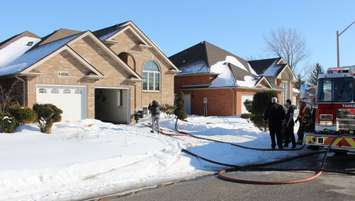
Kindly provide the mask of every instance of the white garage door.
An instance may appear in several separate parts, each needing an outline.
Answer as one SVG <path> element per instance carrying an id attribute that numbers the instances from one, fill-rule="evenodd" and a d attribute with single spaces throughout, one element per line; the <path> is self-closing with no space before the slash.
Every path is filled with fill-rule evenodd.
<path id="1" fill-rule="evenodd" d="M 74 121 L 82 119 L 86 117 L 86 91 L 84 87 L 72 87 L 50 86 L 41 86 L 36 88 L 36 93 L 37 103 L 43 104 L 50 103 L 55 105 L 63 111 L 62 120 Z"/>
<path id="2" fill-rule="evenodd" d="M 249 113 L 249 112 L 246 108 L 244 104 L 245 101 L 248 100 L 253 101 L 253 95 L 242 95 L 241 98 L 241 111 L 242 115 L 244 113 Z"/>

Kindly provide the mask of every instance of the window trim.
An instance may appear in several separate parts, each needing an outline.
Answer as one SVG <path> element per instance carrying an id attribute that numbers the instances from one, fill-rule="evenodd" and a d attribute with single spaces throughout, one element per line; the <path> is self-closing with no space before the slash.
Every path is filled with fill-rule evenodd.
<path id="1" fill-rule="evenodd" d="M 161 88 L 161 74 L 159 65 L 154 61 L 152 60 L 148 60 L 150 61 L 145 62 L 143 66 L 143 76 L 144 78 L 144 73 L 147 73 L 146 81 L 147 85 L 146 89 L 144 89 L 144 79 L 141 80 L 143 80 L 142 85 L 142 91 L 145 92 L 160 92 Z M 144 70 L 144 66 L 149 62 L 152 62 L 157 66 L 158 70 L 159 71 L 148 70 Z M 159 83 L 157 87 L 156 85 L 156 77 L 157 73 L 159 76 Z M 153 83 L 150 83 L 149 79 L 151 74 L 152 76 L 153 74 Z M 153 88 L 152 90 L 148 88 L 152 85 L 150 84 L 153 84 Z M 157 88 L 158 86 L 158 90 L 156 90 Z"/>

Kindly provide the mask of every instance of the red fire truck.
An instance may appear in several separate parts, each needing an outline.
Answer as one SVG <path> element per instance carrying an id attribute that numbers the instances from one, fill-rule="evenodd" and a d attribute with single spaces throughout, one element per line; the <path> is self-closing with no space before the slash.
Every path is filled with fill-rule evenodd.
<path id="1" fill-rule="evenodd" d="M 326 147 L 333 142 L 332 149 L 348 151 L 355 151 L 355 66 L 350 66 L 348 67 L 343 67 L 329 68 L 326 73 L 319 75 L 317 87 L 316 100 L 315 107 L 316 111 L 315 116 L 315 132 L 306 132 L 305 137 L 305 145 L 320 146 Z"/>

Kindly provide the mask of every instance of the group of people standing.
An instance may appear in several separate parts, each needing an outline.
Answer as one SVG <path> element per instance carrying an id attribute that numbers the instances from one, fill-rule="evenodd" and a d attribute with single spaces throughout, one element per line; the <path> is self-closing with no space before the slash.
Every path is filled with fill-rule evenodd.
<path id="1" fill-rule="evenodd" d="M 264 120 L 268 121 L 268 125 L 271 139 L 271 145 L 272 149 L 275 149 L 277 144 L 279 149 L 283 149 L 284 147 L 288 147 L 291 141 L 292 148 L 296 148 L 296 144 L 302 144 L 303 142 L 304 132 L 311 129 L 313 120 L 312 116 L 312 112 L 310 108 L 306 106 L 306 103 L 302 101 L 300 103 L 300 112 L 295 122 L 294 119 L 294 112 L 297 107 L 293 106 L 290 99 L 287 100 L 285 107 L 277 103 L 277 98 L 273 97 L 271 100 L 271 104 L 268 106 L 264 114 Z M 294 125 L 298 120 L 300 125 L 297 134 L 298 138 L 296 143 L 294 132 Z"/>
<path id="2" fill-rule="evenodd" d="M 302 144 L 303 142 L 304 132 L 311 130 L 314 125 L 314 115 L 312 115 L 313 111 L 308 107 L 304 101 L 300 102 L 299 114 L 295 122 L 294 119 L 294 112 L 296 108 L 292 103 L 290 99 L 287 100 L 285 107 L 279 104 L 276 97 L 273 97 L 270 104 L 267 108 L 264 114 L 264 120 L 268 121 L 268 125 L 271 139 L 271 145 L 272 149 L 275 149 L 277 144 L 279 149 L 283 149 L 284 147 L 288 147 L 291 142 L 292 148 L 296 148 L 296 144 Z M 151 115 L 151 123 L 152 133 L 156 132 L 159 133 L 160 127 L 159 128 L 160 111 L 160 107 L 159 103 L 155 99 L 149 105 L 148 109 Z M 298 138 L 296 143 L 294 132 L 294 126 L 296 121 L 299 121 L 299 128 L 297 134 Z"/>

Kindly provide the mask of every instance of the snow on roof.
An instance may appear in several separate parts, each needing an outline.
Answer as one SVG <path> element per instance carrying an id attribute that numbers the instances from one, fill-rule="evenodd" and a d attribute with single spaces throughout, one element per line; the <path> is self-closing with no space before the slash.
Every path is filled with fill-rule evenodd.
<path id="1" fill-rule="evenodd" d="M 254 87 L 256 82 L 256 79 L 252 76 L 254 72 L 251 72 L 247 69 L 252 69 L 245 66 L 234 57 L 232 56 L 227 56 L 224 61 L 220 61 L 210 67 L 210 72 L 218 74 L 217 78 L 212 81 L 211 86 L 212 87 L 218 87 L 235 86 Z M 236 78 L 239 76 L 234 75 L 229 65 L 230 64 L 232 64 L 234 68 L 240 68 L 239 72 L 235 72 L 240 74 L 240 73 L 244 72 L 249 74 L 251 75 L 246 75 L 244 76 L 241 74 L 242 78 Z"/>
<path id="2" fill-rule="evenodd" d="M 214 79 L 211 84 L 211 87 L 220 87 L 231 86 L 235 86 L 235 79 L 233 74 L 230 69 L 227 62 L 225 61 L 220 61 L 210 67 L 210 72 L 218 74 L 217 78 Z M 227 61 L 227 58 L 226 59 Z"/>
<path id="3" fill-rule="evenodd" d="M 198 73 L 205 73 L 209 72 L 209 69 L 207 65 L 204 61 L 201 60 L 190 64 L 180 69 L 182 71 L 177 74 L 180 75 L 187 74 Z"/>
<path id="4" fill-rule="evenodd" d="M 27 51 L 30 49 L 40 41 L 40 39 L 38 38 L 26 36 L 25 36 L 16 40 L 10 44 L 0 50 L 0 66 L 4 66 L 10 63 L 22 55 Z"/>
<path id="5" fill-rule="evenodd" d="M 232 56 L 226 56 L 225 60 L 223 61 L 229 63 L 242 69 L 246 71 L 248 71 L 247 67 L 242 64 L 238 59 Z"/>
<path id="6" fill-rule="evenodd" d="M 11 75 L 21 72 L 27 68 L 31 66 L 40 60 L 49 55 L 58 49 L 62 47 L 67 43 L 80 35 L 81 34 L 76 34 L 47 44 L 36 47 L 27 52 L 12 62 L 7 65 L 0 67 L 0 76 Z"/>
<path id="7" fill-rule="evenodd" d="M 263 74 L 265 76 L 269 76 L 273 77 L 277 76 L 277 74 L 282 66 L 274 63 L 266 69 Z"/>
<path id="8" fill-rule="evenodd" d="M 258 80 L 254 78 L 254 77 L 246 75 L 245 77 L 244 75 L 244 81 L 240 80 L 237 80 L 236 83 L 237 86 L 248 87 L 254 87 L 257 81 Z"/>

